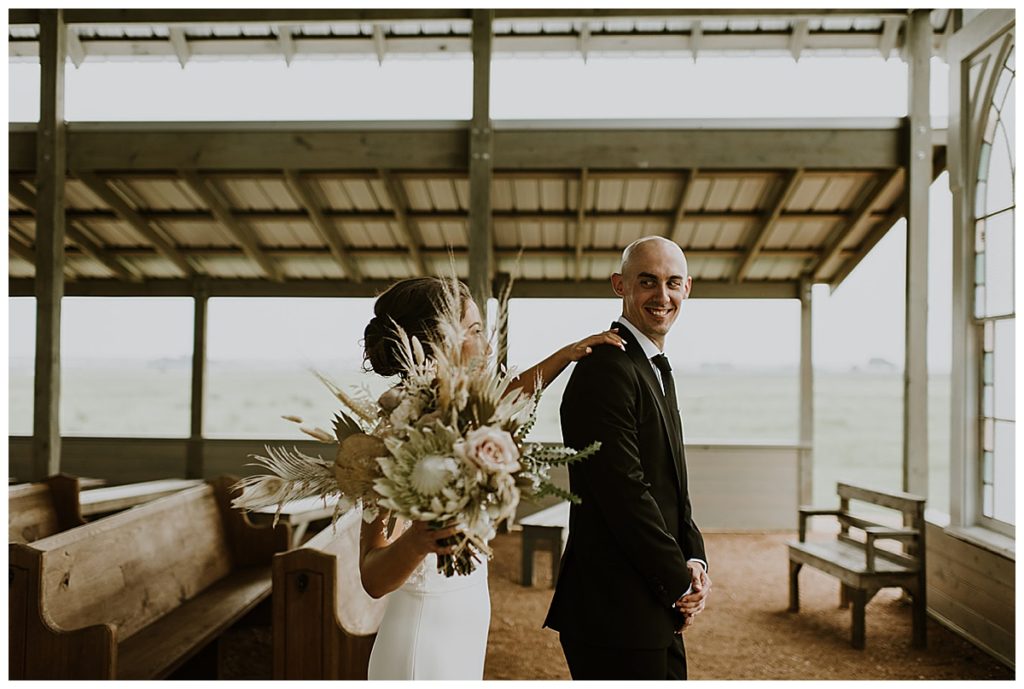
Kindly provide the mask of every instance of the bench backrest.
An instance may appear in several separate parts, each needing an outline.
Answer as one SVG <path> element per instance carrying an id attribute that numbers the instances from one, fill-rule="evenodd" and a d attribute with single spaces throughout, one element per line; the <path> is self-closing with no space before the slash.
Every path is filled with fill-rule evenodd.
<path id="1" fill-rule="evenodd" d="M 9 487 L 9 543 L 29 543 L 80 525 L 84 523 L 79 507 L 79 480 L 75 477 L 60 474 L 49 478 L 42 482 Z"/>
<path id="2" fill-rule="evenodd" d="M 328 526 L 301 547 L 274 557 L 274 613 L 275 679 L 366 679 L 367 665 L 373 640 L 382 620 L 386 604 L 384 599 L 373 599 L 363 590 L 359 570 L 359 542 L 362 519 L 361 509 L 356 508 L 340 517 L 334 528 Z"/>
<path id="3" fill-rule="evenodd" d="M 857 501 L 893 510 L 900 513 L 902 521 L 902 527 L 916 532 L 916 539 L 911 542 L 904 542 L 901 552 L 893 552 L 890 548 L 880 547 L 875 551 L 878 557 L 912 568 L 920 568 L 924 552 L 925 521 L 924 512 L 926 500 L 920 496 L 903 492 L 883 491 L 839 482 L 837 486 L 837 493 L 840 499 L 840 509 L 844 514 L 839 515 L 840 531 L 837 539 L 858 546 L 863 546 L 864 542 L 851 536 L 850 531 L 851 527 L 861 529 L 874 526 L 889 526 L 852 514 L 850 506 L 851 501 Z"/>
<path id="4" fill-rule="evenodd" d="M 36 566 L 42 575 L 39 592 L 41 610 L 58 626 L 64 629 L 76 629 L 95 624 L 110 623 L 116 625 L 118 641 L 130 636 L 228 574 L 233 566 L 219 503 L 214 486 L 206 484 L 41 540 L 26 546 L 9 546 L 11 565 Z"/>

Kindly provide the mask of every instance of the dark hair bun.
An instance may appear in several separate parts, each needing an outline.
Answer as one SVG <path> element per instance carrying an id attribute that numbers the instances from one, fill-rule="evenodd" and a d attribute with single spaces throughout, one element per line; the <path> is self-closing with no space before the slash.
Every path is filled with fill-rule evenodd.
<path id="1" fill-rule="evenodd" d="M 429 355 L 431 351 L 431 342 L 435 337 L 440 306 L 445 298 L 446 282 L 434 276 L 401 280 L 379 295 L 374 305 L 374 316 L 364 329 L 364 365 L 377 374 L 388 377 L 402 374 L 404 370 L 399 353 L 398 325 L 409 337 L 416 337 Z M 467 287 L 459 281 L 458 290 L 462 309 L 471 298 Z"/>

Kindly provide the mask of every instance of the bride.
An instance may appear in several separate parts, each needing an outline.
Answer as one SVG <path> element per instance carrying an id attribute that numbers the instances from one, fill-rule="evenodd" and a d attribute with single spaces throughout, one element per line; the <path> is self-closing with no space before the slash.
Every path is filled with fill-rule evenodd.
<path id="1" fill-rule="evenodd" d="M 388 540 L 385 526 L 388 516 L 382 513 L 375 521 L 362 524 L 360 543 L 360 571 L 363 587 L 374 599 L 389 595 L 386 610 L 369 659 L 368 680 L 404 679 L 429 680 L 482 679 L 490 615 L 486 560 L 469 575 L 447 577 L 437 572 L 436 555 L 451 552 L 441 542 L 457 532 L 457 527 L 431 529 L 426 522 L 398 522 Z M 424 343 L 431 339 L 447 284 L 442 279 L 429 277 L 401 280 L 379 296 L 374 304 L 374 316 L 364 331 L 364 360 L 375 373 L 388 377 L 401 374 L 394 323 Z M 624 347 L 616 331 L 607 331 L 566 346 L 518 376 L 509 389 L 532 393 L 538 377 L 545 386 L 569 364 L 589 354 L 594 346 L 605 344 Z M 465 285 L 459 282 L 458 290 L 466 336 L 462 344 L 463 358 L 485 357 L 492 353 L 482 326 L 480 312 Z"/>

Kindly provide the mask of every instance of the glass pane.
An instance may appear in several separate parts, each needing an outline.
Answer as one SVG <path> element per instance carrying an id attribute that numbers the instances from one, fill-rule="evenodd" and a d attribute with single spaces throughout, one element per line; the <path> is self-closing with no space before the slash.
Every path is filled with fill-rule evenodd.
<path id="1" fill-rule="evenodd" d="M 983 420 L 983 451 L 993 451 L 994 447 L 994 432 L 993 419 L 989 418 Z"/>
<path id="2" fill-rule="evenodd" d="M 216 297 L 209 300 L 207 353 L 208 359 L 204 434 L 209 437 L 290 438 L 307 438 L 298 425 L 281 419 L 281 415 L 296 415 L 304 420 L 303 426 L 330 429 L 331 414 L 337 409 L 332 393 L 312 374 L 311 369 L 318 370 L 348 394 L 365 384 L 374 398 L 389 387 L 389 379 L 363 372 L 360 341 L 365 325 L 373 315 L 372 299 L 322 298 L 236 298 Z"/>
<path id="3" fill-rule="evenodd" d="M 983 514 L 988 517 L 993 517 L 993 485 L 985 485 L 983 488 Z"/>
<path id="4" fill-rule="evenodd" d="M 1014 210 L 990 217 L 987 223 L 986 238 L 988 250 L 986 254 L 985 279 L 987 301 L 986 314 L 992 316 L 1011 314 L 1014 310 L 1014 297 L 1013 293 L 1014 277 L 1013 232 Z"/>
<path id="5" fill-rule="evenodd" d="M 9 362 L 8 405 L 9 435 L 31 436 L 33 428 L 35 331 L 36 315 L 36 301 L 34 297 L 8 298 L 9 348 Z"/>
<path id="6" fill-rule="evenodd" d="M 1008 208 L 1014 204 L 1013 195 L 1013 174 L 1008 145 L 1003 128 L 1001 127 L 996 130 L 995 139 L 991 152 L 990 164 L 987 179 L 987 188 L 986 215 Z"/>
<path id="7" fill-rule="evenodd" d="M 999 111 L 994 107 L 990 107 L 986 121 L 986 125 L 983 136 L 983 141 L 986 142 L 983 146 L 982 152 L 982 159 L 983 163 L 987 163 L 987 159 L 985 147 L 992 143 L 994 139 L 995 131 L 999 121 Z M 979 178 L 987 179 L 987 170 L 980 165 L 979 168 Z"/>
<path id="8" fill-rule="evenodd" d="M 990 161 L 992 151 L 992 147 L 991 143 L 983 143 L 979 154 L 978 179 L 979 183 L 988 180 Z M 997 121 L 998 114 L 994 111 L 991 111 L 989 120 L 991 123 L 991 134 L 994 136 L 995 125 Z M 986 128 L 986 140 L 990 140 L 989 137 L 990 132 Z M 979 216 L 985 214 L 981 213 Z"/>
<path id="9" fill-rule="evenodd" d="M 190 428 L 191 368 L 193 317 L 193 300 L 189 298 L 95 298 L 70 297 L 64 299 L 62 307 L 60 424 L 63 434 L 83 436 L 160 437 L 188 437 Z"/>
<path id="10" fill-rule="evenodd" d="M 989 385 L 993 384 L 994 365 L 993 357 L 993 353 L 989 352 L 984 354 L 983 363 L 983 385 Z"/>
<path id="11" fill-rule="evenodd" d="M 983 318 L 985 314 L 985 289 L 983 285 L 978 285 L 975 289 L 975 318 Z"/>
<path id="12" fill-rule="evenodd" d="M 976 260 L 974 281 L 976 285 L 983 285 L 985 281 L 985 256 L 984 251 L 980 253 L 976 254 Z"/>
<path id="13" fill-rule="evenodd" d="M 985 452 L 983 455 L 983 470 L 982 475 L 983 483 L 988 484 L 992 484 L 994 473 L 993 469 L 994 461 L 994 453 L 990 452 Z"/>
<path id="14" fill-rule="evenodd" d="M 985 240 L 986 238 L 985 233 L 986 227 L 984 219 L 981 219 L 976 222 L 976 233 L 975 252 L 980 253 L 984 252 L 985 248 Z"/>
<path id="15" fill-rule="evenodd" d="M 999 106 L 1002 102 L 1010 86 L 1014 74 L 1008 70 L 1003 69 L 1000 75 L 993 97 L 993 104 Z"/>
<path id="16" fill-rule="evenodd" d="M 1000 419 L 1015 420 L 1015 319 L 999 320 L 995 325 L 995 386 L 994 415 Z"/>
<path id="17" fill-rule="evenodd" d="M 1015 518 L 1014 509 L 1014 496 L 1015 492 L 1014 481 L 1015 472 L 1014 459 L 1014 422 L 996 422 L 996 443 L 993 484 L 994 488 L 994 518 L 1012 524 Z"/>
<path id="18" fill-rule="evenodd" d="M 1011 158 L 1015 163 L 1015 118 L 1015 80 L 1011 87 L 1006 100 L 1001 111 L 1001 125 L 1006 131 L 1010 144 Z"/>
<path id="19" fill-rule="evenodd" d="M 994 386 L 990 385 L 986 385 L 983 389 L 983 402 L 982 415 L 986 417 L 991 417 L 995 416 L 994 411 Z"/>
<path id="20" fill-rule="evenodd" d="M 1005 64 L 1010 70 L 1015 70 L 1015 46 L 1009 53 Z"/>
<path id="21" fill-rule="evenodd" d="M 986 196 L 987 190 L 985 182 L 979 181 L 976 185 L 975 218 L 981 218 L 986 216 Z"/>
<path id="22" fill-rule="evenodd" d="M 989 352 L 993 351 L 995 332 L 995 322 L 990 320 L 984 322 L 984 351 Z"/>

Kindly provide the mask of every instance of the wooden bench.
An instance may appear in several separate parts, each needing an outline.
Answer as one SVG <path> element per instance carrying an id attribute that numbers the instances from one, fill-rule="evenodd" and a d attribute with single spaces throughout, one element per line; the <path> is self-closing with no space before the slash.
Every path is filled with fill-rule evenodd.
<path id="1" fill-rule="evenodd" d="M 80 483 L 77 477 L 60 474 L 38 483 L 21 484 L 9 488 L 9 543 L 29 543 L 83 524 L 84 520 L 79 508 L 79 493 Z"/>
<path id="2" fill-rule="evenodd" d="M 82 516 L 90 516 L 124 510 L 204 483 L 199 479 L 163 479 L 159 480 L 83 490 L 79 495 Z"/>
<path id="3" fill-rule="evenodd" d="M 254 527 L 244 515 L 230 508 L 232 477 L 224 477 L 32 543 L 9 545 L 9 679 L 144 679 L 167 677 L 203 650 L 206 657 L 218 636 L 271 594 L 271 556 L 288 547 L 289 529 L 285 524 L 275 529 Z"/>
<path id="4" fill-rule="evenodd" d="M 912 645 L 917 648 L 926 647 L 926 591 L 924 498 L 906 493 L 885 492 L 839 483 L 836 487 L 840 502 L 840 509 L 799 508 L 799 542 L 789 543 L 790 612 L 799 611 L 799 572 L 805 564 L 840 579 L 840 606 L 846 608 L 852 602 L 852 624 L 851 643 L 854 648 L 863 649 L 865 645 L 865 606 L 881 588 L 900 587 L 912 598 Z M 902 516 L 902 527 L 884 525 L 852 514 L 849 507 L 851 499 L 898 511 Z M 810 516 L 837 516 L 840 530 L 834 541 L 806 542 L 806 525 Z M 902 552 L 880 548 L 876 544 L 887 539 L 903 544 Z M 851 528 L 862 534 L 862 539 L 851 535 Z"/>
<path id="5" fill-rule="evenodd" d="M 552 587 L 557 581 L 561 556 L 568 534 L 569 502 L 561 502 L 557 504 L 520 519 L 519 523 L 522 527 L 522 540 L 521 585 L 531 587 L 533 584 L 533 567 L 534 553 L 541 545 L 550 551 L 552 562 Z"/>
<path id="6" fill-rule="evenodd" d="M 293 680 L 365 680 L 371 649 L 386 606 L 385 599 L 375 600 L 363 590 L 359 570 L 359 536 L 362 512 L 357 507 L 339 518 L 335 528 L 328 526 L 300 548 L 275 556 L 273 563 L 273 618 L 274 678 Z"/>

